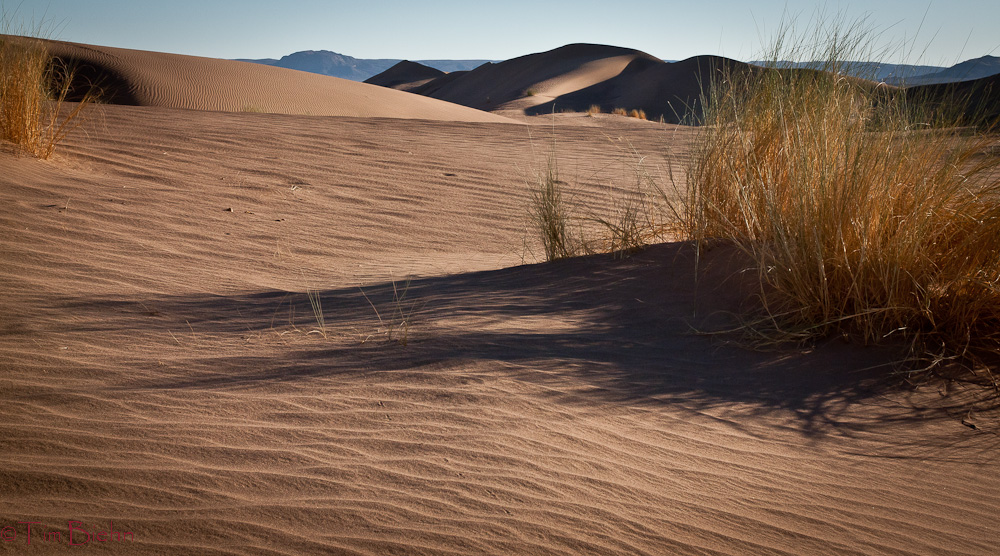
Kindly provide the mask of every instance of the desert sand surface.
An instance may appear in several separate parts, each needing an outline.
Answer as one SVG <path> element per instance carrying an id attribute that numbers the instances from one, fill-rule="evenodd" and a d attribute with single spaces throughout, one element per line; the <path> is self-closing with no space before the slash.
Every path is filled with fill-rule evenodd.
<path id="1" fill-rule="evenodd" d="M 71 531 L 90 554 L 622 554 L 916 554 L 991 555 L 1000 552 L 1000 445 L 995 414 L 968 410 L 983 392 L 951 383 L 908 387 L 884 371 L 893 354 L 836 340 L 809 348 L 755 353 L 714 332 L 728 328 L 746 298 L 739 258 L 721 247 L 702 254 L 696 275 L 694 249 L 686 243 L 658 244 L 623 260 L 607 254 L 539 264 L 540 247 L 528 228 L 529 183 L 554 151 L 574 206 L 600 214 L 624 196 L 638 159 L 652 172 L 685 159 L 699 130 L 616 117 L 569 114 L 499 122 L 249 113 L 103 104 L 45 162 L 0 149 L 0 548 L 8 554 L 68 554 Z"/>

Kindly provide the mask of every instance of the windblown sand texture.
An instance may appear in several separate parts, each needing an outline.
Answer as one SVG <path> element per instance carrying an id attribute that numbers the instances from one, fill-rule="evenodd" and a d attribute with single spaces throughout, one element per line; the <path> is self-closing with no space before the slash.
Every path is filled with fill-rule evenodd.
<path id="1" fill-rule="evenodd" d="M 652 168 L 686 157 L 697 129 L 615 118 L 562 115 L 515 123 L 462 108 L 435 101 L 396 103 L 401 93 L 322 78 L 354 113 L 335 117 L 180 109 L 234 107 L 244 101 L 222 81 L 245 71 L 245 64 L 95 49 L 151 106 L 99 106 L 47 162 L 0 151 L 0 530 L 4 554 L 66 554 L 69 520 L 88 531 L 129 531 L 135 539 L 88 543 L 87 554 L 649 554 L 997 554 L 1000 550 L 1000 455 L 995 416 L 951 410 L 978 393 L 959 389 L 943 398 L 935 384 L 907 391 L 875 369 L 889 354 L 836 341 L 813 349 L 758 353 L 695 331 L 727 328 L 745 298 L 738 257 L 722 248 L 703 253 L 698 283 L 690 244 L 659 244 L 623 261 L 605 255 L 534 265 L 540 248 L 527 229 L 528 182 L 556 144 L 561 176 L 573 189 L 571 203 L 597 212 L 611 210 L 628 182 L 634 151 Z M 279 84 L 263 76 L 254 98 L 305 102 L 308 77 Z M 30 547 L 21 522 L 37 522 Z M 39 532 L 62 532 L 63 543 L 37 536 Z M 172 84 L 172 71 L 190 77 Z"/>

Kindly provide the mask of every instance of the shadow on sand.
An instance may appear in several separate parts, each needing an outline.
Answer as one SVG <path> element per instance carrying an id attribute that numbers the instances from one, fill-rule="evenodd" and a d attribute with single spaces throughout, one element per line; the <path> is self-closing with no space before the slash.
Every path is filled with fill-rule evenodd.
<path id="1" fill-rule="evenodd" d="M 138 389 L 203 389 L 251 387 L 261 384 L 317 378 L 376 376 L 427 370 L 458 375 L 462 367 L 516 369 L 516 379 L 560 386 L 552 389 L 555 403 L 579 400 L 646 406 L 673 404 L 696 411 L 738 409 L 740 419 L 778 410 L 793 413 L 804 436 L 848 435 L 877 429 L 891 423 L 907 424 L 953 415 L 969 401 L 942 398 L 935 404 L 911 403 L 909 386 L 893 371 L 897 350 L 852 345 L 838 339 L 809 347 L 760 352 L 741 347 L 732 334 L 705 334 L 734 327 L 732 312 L 752 298 L 750 283 L 739 283 L 737 255 L 720 250 L 703 257 L 696 282 L 694 248 L 686 243 L 653 246 L 625 260 L 596 256 L 498 270 L 411 280 L 402 303 L 395 303 L 404 284 L 383 283 L 362 289 L 352 286 L 318 292 L 328 333 L 310 335 L 261 355 L 212 354 L 210 350 L 195 350 L 182 373 L 130 385 Z M 225 296 L 212 295 L 131 300 L 63 301 L 61 306 L 80 314 L 119 315 L 110 319 L 86 319 L 69 330 L 81 332 L 99 329 L 174 330 L 217 337 L 263 334 L 285 330 L 316 330 L 318 325 L 305 292 L 264 291 Z M 378 331 L 377 309 L 385 326 L 398 306 L 406 309 L 416 302 L 406 346 L 383 335 L 354 333 L 360 328 Z"/>

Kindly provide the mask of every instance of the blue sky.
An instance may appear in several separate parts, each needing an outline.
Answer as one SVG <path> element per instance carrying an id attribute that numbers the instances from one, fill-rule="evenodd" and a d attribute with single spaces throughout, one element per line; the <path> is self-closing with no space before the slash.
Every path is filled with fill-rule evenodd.
<path id="1" fill-rule="evenodd" d="M 49 38 L 109 46 L 223 58 L 276 58 L 299 50 L 330 50 L 360 58 L 459 59 L 505 59 L 580 41 L 636 48 L 665 59 L 681 59 L 700 54 L 716 54 L 743 60 L 755 59 L 787 13 L 808 24 L 819 8 L 829 15 L 842 14 L 849 22 L 864 16 L 883 44 L 891 49 L 886 61 L 946 65 L 987 54 L 1000 55 L 1000 0 L 872 0 L 852 3 L 830 0 L 822 2 L 709 0 L 604 2 L 595 0 L 559 1 L 495 0 L 491 2 L 459 1 L 397 1 L 159 0 L 0 0 L 6 24 L 14 31 L 41 28 Z"/>

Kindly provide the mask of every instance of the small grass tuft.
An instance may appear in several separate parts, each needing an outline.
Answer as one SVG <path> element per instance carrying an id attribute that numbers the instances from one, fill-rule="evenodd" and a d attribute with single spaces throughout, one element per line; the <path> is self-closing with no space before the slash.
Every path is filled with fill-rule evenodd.
<path id="1" fill-rule="evenodd" d="M 320 294 L 318 291 L 310 290 L 306 291 L 313 313 L 315 320 L 317 321 L 318 329 L 310 332 L 311 333 L 315 332 L 321 335 L 326 339 L 328 339 L 327 327 L 325 321 Z"/>
<path id="2" fill-rule="evenodd" d="M 659 185 L 662 180 L 649 174 L 645 160 L 630 144 L 627 148 L 615 145 L 621 152 L 621 166 L 624 174 L 619 186 L 607 185 L 610 210 L 601 212 L 583 209 L 585 214 L 575 215 L 563 198 L 565 183 L 559 178 L 554 156 L 550 157 L 545 170 L 538 173 L 537 182 L 531 196 L 530 212 L 534 229 L 541 240 L 547 261 L 575 256 L 608 253 L 623 258 L 654 242 L 677 238 L 678 229 L 672 207 L 666 198 L 667 192 Z M 575 206 L 576 211 L 581 211 L 581 206 Z"/>
<path id="3" fill-rule="evenodd" d="M 633 109 L 628 113 L 629 117 L 635 118 L 643 120 L 647 120 L 646 113 L 642 110 Z"/>
<path id="4" fill-rule="evenodd" d="M 562 198 L 562 183 L 559 179 L 557 165 L 554 157 L 549 157 L 545 172 L 539 174 L 536 186 L 531 195 L 531 211 L 534 225 L 540 235 L 545 253 L 546 260 L 554 260 L 569 257 L 575 255 L 577 251 L 568 233 L 569 214 Z"/>
<path id="5" fill-rule="evenodd" d="M 367 335 L 361 341 L 362 345 L 376 336 L 384 335 L 386 339 L 404 346 L 408 345 L 411 329 L 417 316 L 424 305 L 422 301 L 409 299 L 408 295 L 412 279 L 408 278 L 402 286 L 398 285 L 396 281 L 392 280 L 393 298 L 391 316 L 384 318 L 375 305 L 364 290 L 359 288 L 362 294 L 373 310 L 378 321 L 378 327 L 375 332 Z"/>

